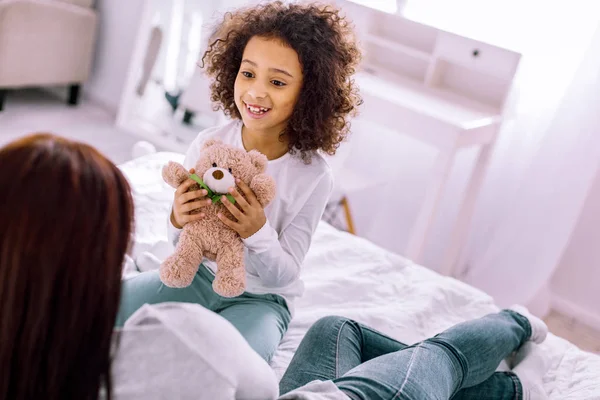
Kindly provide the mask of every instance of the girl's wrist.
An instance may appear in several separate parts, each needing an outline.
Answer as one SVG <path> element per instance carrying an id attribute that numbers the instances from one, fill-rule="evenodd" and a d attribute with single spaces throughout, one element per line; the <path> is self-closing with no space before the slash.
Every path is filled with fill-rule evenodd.
<path id="1" fill-rule="evenodd" d="M 182 229 L 183 227 L 178 224 L 176 220 L 174 215 L 174 211 L 172 209 L 170 217 L 170 221 L 173 227 L 175 227 L 177 229 Z"/>

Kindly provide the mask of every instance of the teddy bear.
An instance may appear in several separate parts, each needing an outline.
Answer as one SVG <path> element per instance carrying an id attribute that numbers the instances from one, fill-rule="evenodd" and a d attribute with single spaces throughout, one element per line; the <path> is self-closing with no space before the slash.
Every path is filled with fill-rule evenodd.
<path id="1" fill-rule="evenodd" d="M 181 164 L 172 161 L 163 167 L 162 175 L 165 182 L 175 188 L 190 177 L 199 183 L 192 185 L 188 191 L 206 189 L 213 203 L 197 212 L 205 213 L 205 218 L 184 225 L 174 252 L 164 260 L 159 269 L 161 280 L 166 286 L 180 288 L 190 285 L 204 257 L 217 262 L 216 275 L 212 285 L 215 292 L 224 297 L 237 297 L 245 291 L 246 275 L 244 257 L 244 245 L 239 234 L 222 222 L 217 215 L 221 213 L 228 218 L 235 220 L 230 212 L 221 202 L 222 195 L 227 195 L 227 201 L 235 203 L 234 197 L 228 194 L 228 189 L 235 186 L 235 178 L 239 179 L 247 184 L 263 207 L 269 204 L 275 196 L 276 188 L 274 179 L 265 173 L 268 161 L 265 155 L 255 150 L 248 151 L 228 145 L 217 139 L 208 139 L 202 146 L 199 158 L 195 166 L 195 174 L 191 175 Z"/>

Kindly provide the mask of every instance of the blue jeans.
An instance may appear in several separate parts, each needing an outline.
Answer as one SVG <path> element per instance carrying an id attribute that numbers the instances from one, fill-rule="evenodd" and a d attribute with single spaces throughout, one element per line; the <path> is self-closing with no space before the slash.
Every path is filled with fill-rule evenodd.
<path id="1" fill-rule="evenodd" d="M 219 314 L 233 324 L 256 352 L 266 361 L 270 361 L 288 327 L 291 317 L 283 298 L 275 294 L 259 295 L 245 293 L 235 298 L 224 298 L 215 293 L 212 287 L 213 275 L 207 268 L 201 265 L 191 285 L 185 288 L 171 288 L 166 286 L 161 282 L 158 271 L 148 271 L 122 282 L 121 300 L 116 325 L 121 327 L 128 318 L 144 304 L 154 304 L 166 302 L 183 302 L 199 304 L 206 308 Z"/>
<path id="2" fill-rule="evenodd" d="M 531 328 L 527 319 L 513 311 L 503 311 L 479 319 L 459 324 L 432 338 L 411 346 L 407 346 L 356 322 L 342 317 L 326 317 L 316 322 L 307 332 L 280 383 L 280 393 L 284 394 L 315 380 L 332 380 L 340 390 L 354 400 L 387 399 L 401 400 L 432 399 L 486 400 L 522 399 L 522 385 L 515 374 L 495 371 L 501 362 L 531 337 Z"/>

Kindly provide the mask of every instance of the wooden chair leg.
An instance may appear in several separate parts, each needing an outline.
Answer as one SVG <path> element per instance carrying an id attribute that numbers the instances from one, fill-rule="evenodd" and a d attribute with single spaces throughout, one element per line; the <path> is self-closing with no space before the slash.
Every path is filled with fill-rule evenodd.
<path id="1" fill-rule="evenodd" d="M 4 107 L 5 97 L 6 99 L 6 90 L 2 89 L 0 89 L 0 111 L 3 111 Z"/>
<path id="2" fill-rule="evenodd" d="M 344 211 L 345 214 L 348 231 L 348 232 L 352 234 L 356 234 L 353 218 L 352 217 L 350 208 L 348 200 L 346 196 L 344 196 L 341 201 Z"/>
<path id="3" fill-rule="evenodd" d="M 74 84 L 76 85 L 71 85 L 69 88 L 69 93 L 68 104 L 73 106 L 77 105 L 79 101 L 80 91 L 81 86 L 78 84 Z"/>

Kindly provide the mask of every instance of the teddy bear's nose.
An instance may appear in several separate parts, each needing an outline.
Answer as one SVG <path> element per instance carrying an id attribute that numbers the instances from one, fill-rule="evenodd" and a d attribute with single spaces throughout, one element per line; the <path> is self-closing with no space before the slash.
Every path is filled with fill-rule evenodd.
<path id="1" fill-rule="evenodd" d="M 215 179 L 219 180 L 223 178 L 224 177 L 224 173 L 220 170 L 216 170 L 214 171 L 213 171 L 212 175 Z"/>

